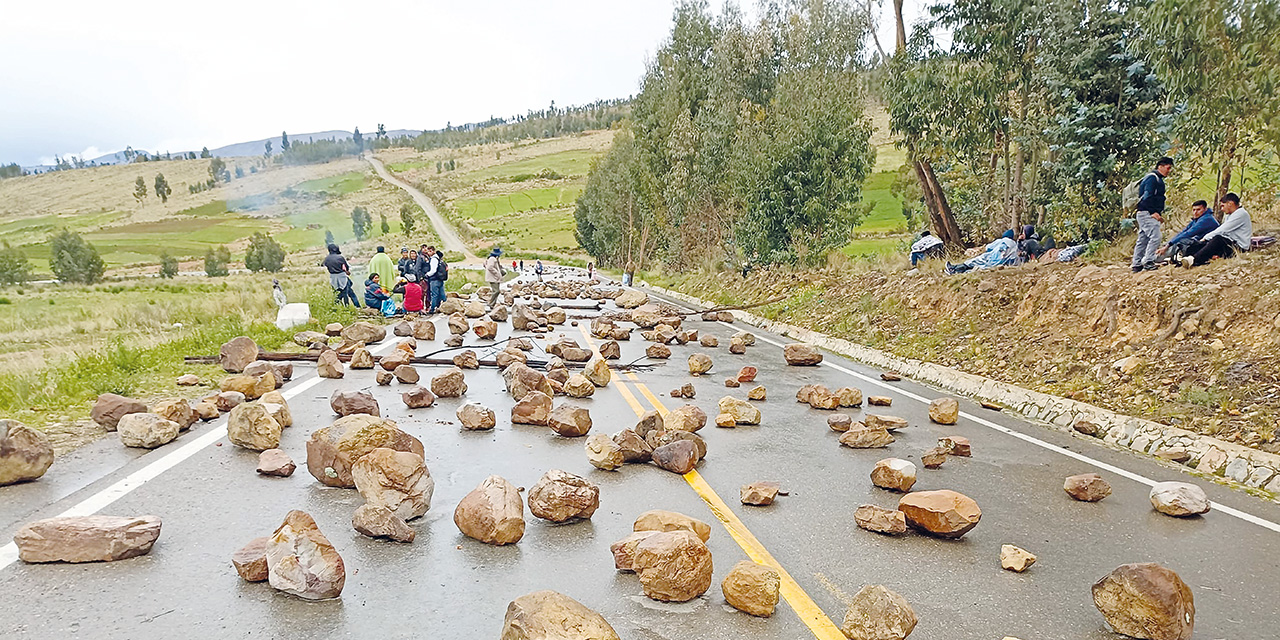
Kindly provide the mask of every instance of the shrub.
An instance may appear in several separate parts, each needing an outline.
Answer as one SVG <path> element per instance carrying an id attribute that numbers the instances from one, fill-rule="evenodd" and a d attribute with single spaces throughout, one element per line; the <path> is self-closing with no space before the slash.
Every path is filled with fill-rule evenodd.
<path id="1" fill-rule="evenodd" d="M 159 275 L 163 278 L 172 278 L 177 275 L 179 268 L 179 264 L 177 259 L 166 252 L 161 254 L 160 261 L 160 268 Z"/>
<path id="2" fill-rule="evenodd" d="M 0 284 L 21 284 L 30 279 L 31 265 L 24 253 L 19 249 L 11 247 L 8 242 L 4 242 L 0 252 Z"/>
<path id="3" fill-rule="evenodd" d="M 207 276 L 212 277 L 223 277 L 229 275 L 228 263 L 230 262 L 230 251 L 224 246 L 220 246 L 215 249 L 211 247 L 207 252 L 205 258 L 205 271 Z"/>
<path id="4" fill-rule="evenodd" d="M 246 253 L 245 262 L 246 268 L 254 272 L 264 271 L 273 272 L 279 272 L 283 267 L 286 254 L 282 246 L 269 236 L 261 232 L 257 232 L 252 236 Z"/>
<path id="5" fill-rule="evenodd" d="M 64 229 L 53 236 L 51 240 L 51 249 L 50 266 L 56 277 L 61 281 L 86 284 L 94 283 L 101 279 L 105 271 L 105 264 L 95 247 L 87 242 L 79 235 Z"/>

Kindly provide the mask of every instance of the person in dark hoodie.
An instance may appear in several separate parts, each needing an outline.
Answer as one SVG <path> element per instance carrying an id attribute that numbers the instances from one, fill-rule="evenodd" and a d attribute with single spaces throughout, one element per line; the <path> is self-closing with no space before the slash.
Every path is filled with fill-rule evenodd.
<path id="1" fill-rule="evenodd" d="M 329 274 L 331 285 L 336 293 L 336 302 L 345 304 L 349 303 L 353 306 L 360 307 L 359 301 L 353 291 L 349 265 L 345 258 L 341 255 L 339 247 L 335 244 L 328 244 L 328 254 L 322 263 Z"/>
<path id="2" fill-rule="evenodd" d="M 1131 265 L 1133 272 L 1158 269 L 1157 250 L 1161 244 L 1163 217 L 1166 205 L 1165 188 L 1165 179 L 1173 169 L 1173 159 L 1164 156 L 1157 163 L 1156 168 L 1139 182 L 1139 201 L 1137 205 L 1136 221 L 1138 234 Z"/>

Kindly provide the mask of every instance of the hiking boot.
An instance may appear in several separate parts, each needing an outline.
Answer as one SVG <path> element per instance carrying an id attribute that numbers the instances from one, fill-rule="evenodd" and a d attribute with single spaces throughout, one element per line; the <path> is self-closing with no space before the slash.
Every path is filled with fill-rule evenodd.
<path id="1" fill-rule="evenodd" d="M 1143 265 L 1143 269 L 1149 271 L 1154 271 L 1159 269 L 1159 263 L 1152 261 L 1153 262 L 1148 262 Z"/>
<path id="2" fill-rule="evenodd" d="M 1141 272 L 1143 270 L 1143 266 L 1139 265 L 1136 265 L 1131 267 L 1132 272 L 1137 273 Z"/>

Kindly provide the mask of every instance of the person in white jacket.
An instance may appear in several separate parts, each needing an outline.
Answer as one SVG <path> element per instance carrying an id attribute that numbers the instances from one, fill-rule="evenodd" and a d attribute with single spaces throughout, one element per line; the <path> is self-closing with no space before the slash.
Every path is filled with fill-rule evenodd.
<path id="1" fill-rule="evenodd" d="M 500 248 L 494 247 L 485 262 L 485 270 L 486 280 L 491 290 L 488 306 L 491 310 L 496 306 L 500 293 L 500 287 L 502 279 L 506 272 L 501 263 L 500 257 L 502 253 Z"/>
<path id="2" fill-rule="evenodd" d="M 1219 206 L 1224 215 L 1224 219 L 1219 227 L 1206 234 L 1202 239 L 1203 245 L 1193 254 L 1182 258 L 1183 265 L 1188 268 L 1204 265 L 1214 257 L 1231 258 L 1238 252 L 1249 251 L 1252 240 L 1252 224 L 1249 212 L 1241 206 L 1239 196 L 1234 193 L 1228 193 L 1223 198 Z"/>

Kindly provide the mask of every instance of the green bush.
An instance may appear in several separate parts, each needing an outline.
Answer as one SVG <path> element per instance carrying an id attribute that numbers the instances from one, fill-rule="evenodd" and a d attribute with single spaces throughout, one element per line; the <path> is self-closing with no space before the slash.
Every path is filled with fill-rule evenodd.
<path id="1" fill-rule="evenodd" d="M 229 275 L 228 263 L 230 262 L 230 251 L 224 246 L 220 246 L 215 249 L 211 247 L 207 252 L 205 258 L 205 271 L 207 276 L 212 277 L 224 277 Z"/>
<path id="2" fill-rule="evenodd" d="M 55 234 L 51 239 L 51 248 L 50 267 L 60 281 L 87 284 L 94 283 L 101 279 L 105 271 L 105 264 L 95 247 L 84 240 L 81 236 L 65 229 Z"/>
<path id="3" fill-rule="evenodd" d="M 0 284 L 20 284 L 27 281 L 30 277 L 31 269 L 30 263 L 23 252 L 19 249 L 11 247 L 8 242 L 4 242 L 3 246 L 0 250 Z"/>
<path id="4" fill-rule="evenodd" d="M 253 272 L 266 271 L 274 273 L 283 270 L 286 254 L 282 246 L 268 235 L 258 231 L 252 236 L 246 253 L 245 262 L 246 268 Z"/>
<path id="5" fill-rule="evenodd" d="M 161 254 L 160 261 L 160 268 L 159 275 L 163 278 L 169 279 L 174 277 L 178 274 L 179 266 L 178 261 L 175 257 L 171 256 L 166 252 Z"/>

